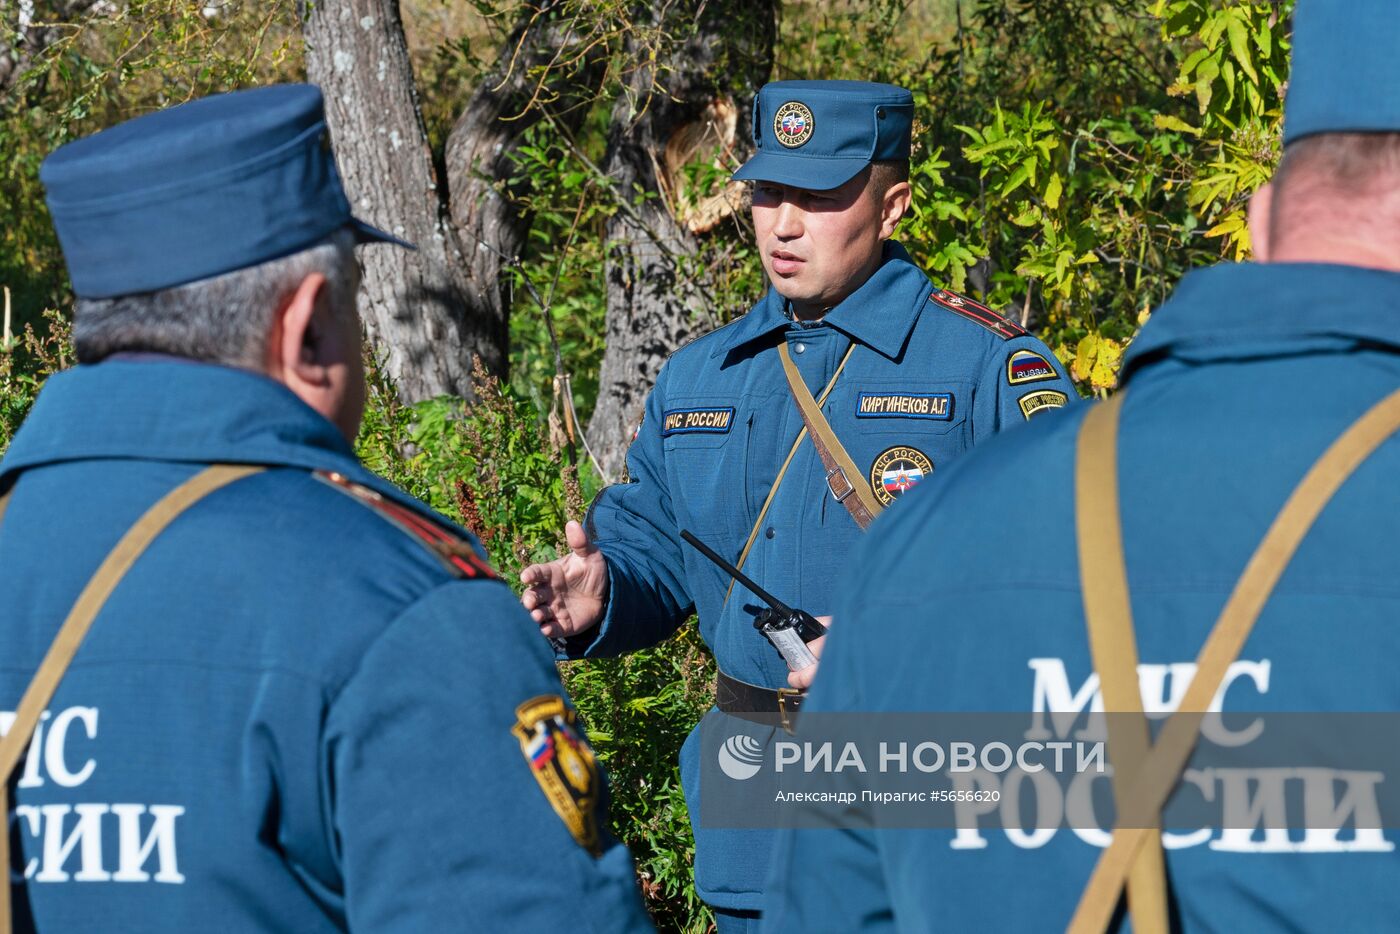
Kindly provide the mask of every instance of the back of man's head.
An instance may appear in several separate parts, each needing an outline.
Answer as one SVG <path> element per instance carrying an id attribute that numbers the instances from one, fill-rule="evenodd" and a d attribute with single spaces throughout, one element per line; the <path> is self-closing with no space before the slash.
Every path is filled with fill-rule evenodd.
<path id="1" fill-rule="evenodd" d="M 77 298 L 74 310 L 74 344 L 79 363 L 95 363 L 117 353 L 158 353 L 259 371 L 263 370 L 274 318 L 309 275 L 319 273 L 327 279 L 326 302 L 335 315 L 354 315 L 354 236 L 347 227 L 311 247 L 264 263 L 165 289 L 106 298 Z"/>
<path id="2" fill-rule="evenodd" d="M 1289 145 L 1271 184 L 1257 209 L 1267 217 L 1255 217 L 1255 246 L 1261 260 L 1276 262 L 1330 262 L 1400 270 L 1400 133 L 1347 133 L 1316 134 Z"/>
<path id="3" fill-rule="evenodd" d="M 1264 261 L 1339 263 L 1400 271 L 1400 92 L 1400 23 L 1393 0 L 1299 0 L 1293 22 L 1290 82 L 1285 103 L 1284 155 L 1273 182 L 1257 193 L 1251 205 L 1251 228 L 1256 258 Z"/>

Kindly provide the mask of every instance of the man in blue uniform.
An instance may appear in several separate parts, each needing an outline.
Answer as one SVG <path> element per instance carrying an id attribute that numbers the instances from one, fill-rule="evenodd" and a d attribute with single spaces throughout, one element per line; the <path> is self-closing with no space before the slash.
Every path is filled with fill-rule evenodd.
<path id="1" fill-rule="evenodd" d="M 3 664 L 0 687 L 6 709 L 0 764 L 11 769 L 10 854 L 16 929 L 46 932 L 593 930 L 649 929 L 627 851 L 603 831 L 604 784 L 535 627 L 467 535 L 360 466 L 351 447 L 365 399 L 353 243 L 394 239 L 352 218 L 330 151 L 320 91 L 301 84 L 214 96 L 137 119 L 58 149 L 40 172 L 75 290 L 76 368 L 51 378 L 0 465 Z"/>
<path id="2" fill-rule="evenodd" d="M 1041 418 L 1078 397 L 1045 344 L 984 306 L 934 285 L 891 237 L 909 203 L 908 162 L 914 101 L 906 89 L 862 82 L 798 81 L 767 84 L 753 103 L 756 155 L 734 176 L 752 181 L 756 243 L 772 286 L 748 315 L 677 350 L 659 375 L 628 458 L 630 482 L 605 489 L 590 511 L 588 529 L 569 526 L 570 556 L 525 570 L 525 605 L 568 657 L 618 655 L 669 637 L 693 611 L 721 670 L 717 692 L 720 711 L 789 714 L 799 709 L 814 668 L 793 672 L 753 624 L 761 603 L 678 536 L 687 529 L 782 601 L 815 614 L 829 614 L 838 574 L 869 519 L 974 444 L 1010 426 Z M 709 829 L 697 823 L 696 889 L 717 911 L 722 930 L 739 929 L 757 914 L 771 836 L 767 831 Z M 698 815 L 697 732 L 681 752 L 681 768 L 692 815 Z"/>
<path id="3" fill-rule="evenodd" d="M 1108 758 L 1121 765 L 1142 722 L 1139 711 L 1398 711 L 1400 555 L 1389 540 L 1396 525 L 1400 360 L 1400 21 L 1387 0 L 1300 0 L 1296 12 L 1282 164 L 1251 206 L 1255 262 L 1193 271 L 1143 329 L 1125 358 L 1117 401 L 1046 421 L 961 459 L 880 526 L 856 558 L 805 723 L 816 729 L 824 712 L 1063 712 L 1110 711 Z M 1036 831 L 999 827 L 985 810 L 960 830 L 787 829 L 780 840 L 766 915 L 771 931 L 1055 930 L 1102 931 L 1116 908 L 1125 877 L 1134 931 L 1163 930 L 1169 916 L 1184 930 L 1370 930 L 1400 915 L 1394 824 L 1365 819 L 1371 792 L 1354 774 L 1331 773 L 1305 808 L 1331 801 L 1345 826 L 1260 826 L 1274 811 L 1263 790 L 1282 770 L 1225 789 L 1223 776 L 1197 770 L 1177 785 L 1185 755 L 1204 726 L 1199 749 L 1226 748 L 1263 719 L 1252 714 L 1223 724 L 1172 718 L 1140 769 L 1161 787 L 1113 789 L 1127 822 L 1111 833 L 1106 818 Z M 1174 785 L 1181 804 L 1216 804 L 1215 822 L 1143 832 Z M 1297 821 L 1301 778 L 1278 785 L 1278 806 Z M 1253 802 L 1242 822 L 1219 820 L 1232 795 Z M 1078 547 L 1048 548 L 1068 525 L 1077 529 Z M 1065 720 L 1043 716 L 1033 721 L 1058 734 Z M 1014 820 L 1009 793 L 995 812 Z M 1271 717 L 1263 736 L 1287 726 Z M 1136 777 L 1117 767 L 1111 782 Z"/>

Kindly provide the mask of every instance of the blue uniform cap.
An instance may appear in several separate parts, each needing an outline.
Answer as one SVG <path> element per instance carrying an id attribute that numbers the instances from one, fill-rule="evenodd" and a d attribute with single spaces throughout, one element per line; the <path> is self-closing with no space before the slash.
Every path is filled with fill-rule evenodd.
<path id="1" fill-rule="evenodd" d="M 762 180 L 814 190 L 829 190 L 843 185 L 873 161 L 908 159 L 910 152 L 913 100 L 910 91 L 883 83 L 833 81 L 783 81 L 766 84 L 756 95 L 753 108 L 753 131 L 757 152 L 732 177 L 737 180 Z"/>
<path id="2" fill-rule="evenodd" d="M 1400 9 L 1394 0 L 1300 0 L 1294 13 L 1291 74 L 1285 107 L 1284 145 L 1320 133 L 1360 132 L 1400 132 Z"/>
<path id="3" fill-rule="evenodd" d="M 211 96 L 140 117 L 60 147 L 45 160 L 39 172 L 76 295 L 86 298 L 103 298 L 163 289 L 262 263 L 304 249 L 348 225 L 360 242 L 381 241 L 413 246 L 352 217 L 331 152 L 320 89 L 311 85 L 282 85 Z"/>

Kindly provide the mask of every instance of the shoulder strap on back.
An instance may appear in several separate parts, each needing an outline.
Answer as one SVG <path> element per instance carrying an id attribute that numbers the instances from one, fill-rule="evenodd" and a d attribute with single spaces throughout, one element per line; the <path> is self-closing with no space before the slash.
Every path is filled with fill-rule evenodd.
<path id="1" fill-rule="evenodd" d="M 380 493 L 337 472 L 320 470 L 313 472 L 315 478 L 344 493 L 378 514 L 387 521 L 428 548 L 450 572 L 459 577 L 469 579 L 499 579 L 498 575 L 467 541 L 426 517 L 385 497 Z"/>
<path id="2" fill-rule="evenodd" d="M 1230 664 L 1237 658 L 1267 600 L 1314 521 L 1341 486 L 1377 448 L 1400 429 L 1400 390 L 1396 390 L 1371 408 L 1329 447 L 1295 488 L 1247 564 L 1198 657 L 1196 672 L 1179 706 L 1135 774 L 1126 796 L 1119 796 L 1119 813 L 1110 845 L 1101 854 L 1068 929 L 1073 934 L 1101 934 L 1110 922 L 1122 887 L 1144 845 L 1155 836 L 1161 808 L 1178 781 L 1196 743 L 1203 718 Z M 1085 473 L 1094 469 L 1090 465 L 1116 458 L 1116 426 L 1119 403 L 1115 406 L 1101 405 L 1090 411 L 1082 428 L 1078 453 L 1076 495 L 1091 494 L 1076 504 L 1081 536 L 1097 528 L 1100 535 L 1110 523 L 1118 553 L 1117 560 L 1101 560 L 1092 571 L 1083 567 L 1086 615 L 1119 605 L 1119 614 L 1089 625 L 1132 629 L 1130 609 L 1126 609 L 1127 584 L 1121 553 L 1121 530 L 1117 499 L 1108 500 L 1101 486 L 1096 496 Z M 1121 667 L 1128 661 L 1120 649 L 1119 657 L 1105 660 L 1105 665 Z M 1081 555 L 1103 555 L 1104 542 L 1086 551 L 1081 543 Z M 1108 514 L 1097 522 L 1087 518 L 1090 511 Z M 1118 637 L 1120 645 L 1131 644 L 1133 636 Z"/>
<path id="3" fill-rule="evenodd" d="M 160 499 L 123 535 L 82 590 L 23 695 L 8 733 L 0 741 L 0 814 L 9 815 L 8 781 L 20 760 L 40 719 L 100 610 L 130 568 L 162 531 L 187 509 L 214 491 L 265 468 L 254 466 L 224 464 L 207 467 Z M 0 881 L 0 934 L 10 934 L 12 922 L 8 879 Z M 0 868 L 8 875 L 10 864 L 9 833 L 0 833 Z"/>
<path id="4" fill-rule="evenodd" d="M 1134 635 L 1118 514 L 1117 427 L 1123 396 L 1121 392 L 1094 411 L 1082 428 L 1078 441 L 1075 500 L 1079 559 L 1084 605 L 1094 669 L 1099 674 L 1107 725 L 1114 794 L 1119 815 L 1123 812 L 1132 781 L 1137 777 L 1150 747 L 1150 735 L 1142 703 L 1137 671 L 1139 658 Z M 1153 830 L 1151 843 L 1144 846 L 1133 865 L 1128 880 L 1128 903 L 1135 933 L 1167 934 L 1168 922 L 1165 869 L 1159 831 Z"/>

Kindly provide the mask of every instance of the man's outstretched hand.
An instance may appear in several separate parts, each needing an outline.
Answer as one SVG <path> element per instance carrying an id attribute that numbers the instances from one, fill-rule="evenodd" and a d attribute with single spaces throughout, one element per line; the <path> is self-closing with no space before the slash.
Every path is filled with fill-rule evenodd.
<path id="1" fill-rule="evenodd" d="M 565 528 L 569 554 L 548 563 L 530 565 L 521 572 L 520 579 L 527 586 L 520 600 L 546 636 L 553 638 L 572 636 L 590 629 L 601 621 L 607 604 L 609 579 L 605 557 L 592 544 L 580 523 L 572 521 Z"/>

